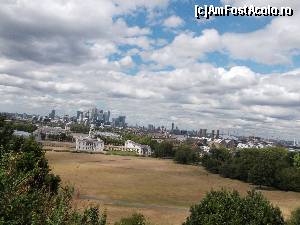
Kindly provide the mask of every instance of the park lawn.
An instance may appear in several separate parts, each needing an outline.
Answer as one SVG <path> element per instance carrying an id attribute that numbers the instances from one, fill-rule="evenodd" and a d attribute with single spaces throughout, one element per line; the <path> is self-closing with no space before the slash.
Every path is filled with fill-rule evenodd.
<path id="1" fill-rule="evenodd" d="M 127 156 L 137 156 L 139 155 L 135 152 L 123 151 L 106 151 L 105 155 L 106 154 L 108 155 L 112 155 Z"/>
<path id="2" fill-rule="evenodd" d="M 92 154 L 77 154 L 65 152 L 47 152 L 46 156 L 54 173 L 60 175 L 65 184 L 69 184 L 74 186 L 76 190 L 76 199 L 75 203 L 79 208 L 92 203 L 99 204 L 102 208 L 106 208 L 108 212 L 108 219 L 111 223 L 134 212 L 141 212 L 153 223 L 159 225 L 176 225 L 182 224 L 188 214 L 190 206 L 199 202 L 207 192 L 213 189 L 217 190 L 222 188 L 235 189 L 243 194 L 255 187 L 246 183 L 236 180 L 221 177 L 216 174 L 208 173 L 203 167 L 176 164 L 172 160 L 168 160 L 140 157 L 110 155 Z M 286 192 L 275 190 L 263 191 L 263 193 L 268 199 L 281 208 L 285 217 L 289 216 L 291 211 L 297 207 L 300 207 L 300 193 L 290 192 Z"/>

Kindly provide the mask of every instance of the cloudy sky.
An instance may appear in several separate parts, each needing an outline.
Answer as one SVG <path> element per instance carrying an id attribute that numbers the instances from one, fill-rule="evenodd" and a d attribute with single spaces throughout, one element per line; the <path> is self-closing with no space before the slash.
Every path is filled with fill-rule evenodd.
<path id="1" fill-rule="evenodd" d="M 208 20 L 195 20 L 194 15 L 194 5 L 208 3 L 218 5 L 229 3 L 233 5 L 244 5 L 242 0 L 201 1 L 183 0 L 45 0 L 0 0 L 0 111 L 38 113 L 45 115 L 52 109 L 56 109 L 60 114 L 67 113 L 73 115 L 79 109 L 87 109 L 93 106 L 105 109 L 111 109 L 114 115 L 125 114 L 130 124 L 146 125 L 150 123 L 169 126 L 173 122 L 181 128 L 196 129 L 203 128 L 228 130 L 272 137 L 300 138 L 300 12 L 300 0 L 257 0 L 245 1 L 256 5 L 289 6 L 294 8 L 295 13 L 293 17 L 267 17 L 263 18 L 221 17 Z"/>

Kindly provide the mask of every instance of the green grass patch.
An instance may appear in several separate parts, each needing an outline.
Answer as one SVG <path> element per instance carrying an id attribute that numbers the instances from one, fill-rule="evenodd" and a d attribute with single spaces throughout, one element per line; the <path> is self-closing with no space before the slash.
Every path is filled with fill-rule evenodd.
<path id="1" fill-rule="evenodd" d="M 107 153 L 105 154 L 112 155 L 127 156 L 138 156 L 138 154 L 134 152 L 119 151 L 107 151 Z"/>

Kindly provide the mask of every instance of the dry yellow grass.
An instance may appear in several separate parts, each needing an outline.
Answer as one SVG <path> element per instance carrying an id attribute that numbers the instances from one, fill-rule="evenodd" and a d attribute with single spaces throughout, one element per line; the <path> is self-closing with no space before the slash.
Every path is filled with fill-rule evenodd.
<path id="1" fill-rule="evenodd" d="M 142 212 L 152 223 L 160 225 L 173 225 L 182 224 L 188 214 L 189 207 L 194 204 L 199 202 L 204 195 L 212 189 L 219 189 L 223 187 L 230 189 L 235 189 L 244 194 L 253 187 L 251 185 L 235 180 L 227 179 L 214 174 L 208 173 L 205 169 L 195 166 L 189 166 L 176 164 L 170 160 L 162 160 L 150 158 L 145 158 L 118 156 L 102 155 L 79 154 L 64 152 L 47 152 L 47 157 L 51 167 L 56 174 L 60 175 L 64 183 L 73 185 L 76 189 L 76 196 L 80 197 L 74 203 L 81 207 L 91 204 L 100 204 L 101 208 L 106 208 L 108 212 L 108 219 L 111 224 L 115 221 L 134 212 Z M 293 209 L 300 206 L 300 193 L 276 191 L 263 191 L 263 194 L 271 201 L 282 209 L 284 216 L 288 217 Z"/>

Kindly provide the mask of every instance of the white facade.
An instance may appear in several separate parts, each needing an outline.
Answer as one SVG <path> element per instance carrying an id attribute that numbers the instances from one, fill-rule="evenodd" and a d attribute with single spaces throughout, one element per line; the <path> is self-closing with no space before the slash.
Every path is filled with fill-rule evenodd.
<path id="1" fill-rule="evenodd" d="M 135 152 L 139 155 L 150 156 L 152 153 L 150 146 L 146 145 L 142 145 L 134 142 L 130 140 L 127 140 L 125 143 L 125 150 L 126 148 L 129 152 L 130 150 L 137 151 Z"/>
<path id="2" fill-rule="evenodd" d="M 76 151 L 80 151 L 95 152 L 103 152 L 104 150 L 104 142 L 100 139 L 99 138 L 95 139 L 89 137 L 85 138 L 79 137 L 81 138 L 76 138 Z"/>

